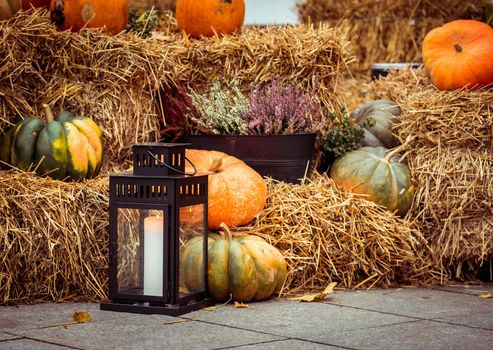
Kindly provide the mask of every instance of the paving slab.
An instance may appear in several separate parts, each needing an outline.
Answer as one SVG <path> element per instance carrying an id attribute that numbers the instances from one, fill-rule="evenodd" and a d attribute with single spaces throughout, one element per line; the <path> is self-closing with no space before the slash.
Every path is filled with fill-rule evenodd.
<path id="1" fill-rule="evenodd" d="M 116 324 L 84 324 L 79 327 L 24 331 L 32 338 L 84 349 L 105 349 L 109 347 L 117 349 L 171 349 L 175 350 L 186 349 L 213 349 L 235 347 L 247 344 L 252 344 L 279 339 L 279 337 L 199 322 L 192 321 L 166 325 L 162 323 Z"/>
<path id="2" fill-rule="evenodd" d="M 17 339 L 18 339 L 21 337 L 13 335 L 6 333 L 0 333 L 0 342 L 8 340 Z"/>
<path id="3" fill-rule="evenodd" d="M 326 334 L 321 340 L 334 344 L 354 349 L 377 350 L 385 349 L 400 350 L 432 349 L 435 350 L 461 350 L 465 349 L 484 350 L 491 350 L 493 342 L 493 332 L 474 328 L 458 326 L 425 320 L 401 324 L 349 331 L 345 332 L 335 332 L 330 334 Z"/>
<path id="4" fill-rule="evenodd" d="M 58 345 L 24 338 L 25 339 L 13 340 L 4 342 L 0 342 L 0 349 L 3 350 L 65 350 L 74 349 L 74 348 L 62 346 Z"/>
<path id="5" fill-rule="evenodd" d="M 28 328 L 17 328 L 10 331 L 10 333 L 52 343 L 84 349 L 107 349 L 110 344 L 112 348 L 121 349 L 171 349 L 175 350 L 186 349 L 214 349 L 245 345 L 283 339 L 282 337 L 265 334 L 187 319 L 160 315 L 145 315 L 103 311 L 99 310 L 99 305 L 94 304 L 84 307 L 92 314 L 93 322 L 71 325 L 66 327 Z M 66 310 L 46 310 L 42 320 L 36 324 L 45 326 L 49 323 L 53 324 L 67 319 L 73 310 L 79 310 L 83 308 L 72 305 Z M 49 315 L 53 318 L 45 319 Z"/>
<path id="6" fill-rule="evenodd" d="M 461 285 L 439 286 L 435 286 L 431 288 L 435 289 L 440 290 L 457 293 L 469 294 L 478 296 L 484 294 L 488 294 L 488 293 L 493 295 L 493 283 L 484 283 L 486 284 L 474 285 Z"/>
<path id="7" fill-rule="evenodd" d="M 227 348 L 225 349 L 246 350 L 276 350 L 280 349 L 285 350 L 330 350 L 345 349 L 343 348 L 337 347 L 316 343 L 299 340 L 291 339 L 289 340 L 285 340 L 275 341 L 258 344 L 254 344 L 250 345 L 231 348 Z"/>
<path id="8" fill-rule="evenodd" d="M 335 305 L 314 302 L 308 303 L 277 299 L 261 302 L 248 304 L 249 308 L 236 308 L 231 305 L 223 306 L 212 312 L 198 311 L 182 316 L 189 318 L 197 319 L 214 324 L 218 324 L 230 327 L 235 327 L 282 336 L 308 340 L 317 339 L 321 333 L 329 333 L 334 331 L 349 330 L 413 321 L 413 319 L 400 316 L 384 314 L 376 312 L 342 307 Z"/>
<path id="9" fill-rule="evenodd" d="M 324 301 L 326 303 L 366 310 L 369 310 L 422 319 L 428 319 L 464 315 L 468 315 L 476 313 L 493 312 L 493 299 L 483 299 L 474 294 L 456 293 L 430 288 L 399 288 L 397 289 L 379 289 L 364 291 L 338 291 L 334 293 L 332 298 Z"/>
<path id="10" fill-rule="evenodd" d="M 83 303 L 69 302 L 67 303 L 43 303 L 13 307 L 0 307 L 0 332 L 2 331 L 10 333 L 15 330 L 29 330 L 72 321 L 72 316 L 74 312 L 81 311 L 86 311 L 90 313 L 94 319 L 101 323 L 124 322 L 139 322 L 144 319 L 147 320 L 158 317 L 155 315 L 148 316 L 139 314 L 121 313 L 101 311 L 98 303 Z M 158 316 L 161 322 L 176 320 L 176 318 L 168 316 Z"/>
<path id="11" fill-rule="evenodd" d="M 467 326 L 472 327 L 480 328 L 493 331 L 493 312 L 487 312 L 483 313 L 477 313 L 465 315 L 446 317 L 438 318 L 436 320 L 448 323 Z"/>

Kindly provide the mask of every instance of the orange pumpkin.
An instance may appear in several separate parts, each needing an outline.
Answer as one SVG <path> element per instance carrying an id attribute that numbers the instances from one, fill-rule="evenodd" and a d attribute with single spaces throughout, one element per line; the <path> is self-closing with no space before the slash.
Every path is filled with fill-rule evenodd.
<path id="1" fill-rule="evenodd" d="M 22 0 L 22 8 L 25 10 L 29 9 L 32 7 L 44 7 L 48 8 L 50 3 L 50 0 Z"/>
<path id="2" fill-rule="evenodd" d="M 434 29 L 427 34 L 423 42 L 422 51 L 425 68 L 429 73 L 435 86 L 441 90 L 452 90 L 465 87 L 472 88 L 479 88 L 493 83 L 493 28 L 482 22 L 471 20 L 456 20 Z"/>
<path id="3" fill-rule="evenodd" d="M 219 34 L 228 34 L 233 32 L 242 26 L 245 12 L 245 0 L 177 0 L 176 5 L 176 18 L 178 27 L 191 37 L 198 37 L 203 36 L 208 37 L 213 36 L 215 32 Z"/>
<path id="4" fill-rule="evenodd" d="M 22 6 L 21 0 L 0 0 L 0 20 L 3 20 L 11 18 L 15 13 L 21 9 L 21 4 Z"/>
<path id="5" fill-rule="evenodd" d="M 64 30 L 69 29 L 76 32 L 84 27 L 91 28 L 100 28 L 105 27 L 110 34 L 117 34 L 124 30 L 128 22 L 129 13 L 128 6 L 128 0 L 50 0 L 50 7 L 51 17 L 59 29 Z"/>
<path id="6" fill-rule="evenodd" d="M 266 184 L 260 175 L 242 161 L 223 152 L 186 149 L 186 156 L 195 166 L 199 173 L 205 173 L 209 174 L 208 185 L 208 224 L 210 229 L 220 229 L 221 222 L 231 227 L 244 225 L 251 221 L 264 207 L 266 202 L 267 190 Z M 187 173 L 192 171 L 191 166 L 187 163 Z"/>

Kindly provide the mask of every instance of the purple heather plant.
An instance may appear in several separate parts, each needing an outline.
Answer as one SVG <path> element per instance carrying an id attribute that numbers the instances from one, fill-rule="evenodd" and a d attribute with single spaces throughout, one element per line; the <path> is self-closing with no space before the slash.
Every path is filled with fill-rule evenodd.
<path id="1" fill-rule="evenodd" d="M 290 134 L 302 132 L 317 132 L 322 128 L 321 117 L 321 107 L 319 103 L 309 95 L 303 92 L 299 87 L 292 85 L 283 86 L 278 79 L 273 79 L 271 85 L 265 85 L 254 88 L 251 92 L 249 102 L 249 110 L 246 115 L 247 129 L 247 134 Z"/>

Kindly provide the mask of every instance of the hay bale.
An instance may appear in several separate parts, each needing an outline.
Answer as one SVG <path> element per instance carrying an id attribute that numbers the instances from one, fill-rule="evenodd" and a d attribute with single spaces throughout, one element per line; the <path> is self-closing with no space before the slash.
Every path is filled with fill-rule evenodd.
<path id="1" fill-rule="evenodd" d="M 7 304 L 29 303 L 40 301 L 85 300 L 100 300 L 106 297 L 108 246 L 108 178 L 102 177 L 81 183 L 75 182 L 68 183 L 40 177 L 33 174 L 13 171 L 0 171 L 0 259 L 0 303 Z"/>
<path id="2" fill-rule="evenodd" d="M 422 70 L 405 70 L 391 75 L 372 84 L 374 98 L 391 98 L 400 104 L 404 112 L 395 128 L 396 135 L 403 141 L 410 134 L 414 139 L 407 155 L 416 184 L 417 194 L 409 215 L 417 224 L 425 235 L 433 252 L 432 258 L 441 269 L 452 277 L 465 279 L 476 276 L 484 260 L 493 260 L 493 114 L 491 110 L 491 101 L 493 101 L 493 90 L 487 89 L 476 91 L 439 91 L 433 87 L 429 78 Z"/>
<path id="3" fill-rule="evenodd" d="M 297 3 L 299 18 L 302 23 L 318 22 L 337 23 L 344 19 L 343 23 L 346 27 L 351 46 L 351 51 L 356 57 L 356 61 L 350 67 L 353 74 L 368 76 L 371 64 L 378 62 L 394 63 L 403 62 L 421 62 L 421 43 L 425 35 L 432 29 L 440 26 L 449 21 L 456 19 L 471 19 L 486 20 L 486 12 L 482 0 L 467 1 L 453 0 L 440 1 L 404 0 L 381 0 L 377 1 L 371 0 L 338 1 L 322 0 L 304 0 Z"/>
<path id="4" fill-rule="evenodd" d="M 140 13 L 149 10 L 153 8 L 161 13 L 168 11 L 174 12 L 176 3 L 176 0 L 129 0 L 128 3 L 129 9 L 132 10 L 132 9 L 136 10 Z"/>
<path id="5" fill-rule="evenodd" d="M 434 268 L 426 259 L 428 249 L 420 232 L 411 223 L 392 215 L 382 207 L 337 189 L 325 174 L 301 186 L 270 181 L 268 205 L 252 227 L 245 227 L 237 230 L 262 236 L 281 251 L 286 256 L 289 266 L 289 276 L 282 295 L 325 287 L 329 281 L 338 281 L 340 285 L 350 288 L 390 287 L 405 284 L 427 283 L 437 280 Z M 1 171 L 0 176 L 0 238 L 0 303 L 5 304 L 76 300 L 98 301 L 107 297 L 108 230 L 108 178 L 102 176 L 89 181 L 68 183 L 14 171 Z"/>
<path id="6" fill-rule="evenodd" d="M 98 30 L 84 30 L 79 33 L 59 32 L 50 22 L 45 10 L 36 9 L 26 12 L 20 12 L 10 20 L 0 22 L 0 52 L 4 53 L 0 67 L 0 132 L 5 131 L 15 117 L 21 115 L 41 115 L 43 102 L 49 104 L 55 111 L 63 108 L 93 117 L 102 127 L 105 139 L 106 157 L 110 164 L 119 164 L 130 157 L 130 144 L 159 140 L 158 120 L 167 118 L 161 112 L 160 103 L 167 103 L 155 99 L 160 89 L 181 83 L 208 84 L 214 79 L 226 81 L 236 79 L 245 90 L 253 82 L 265 82 L 277 76 L 284 82 L 299 84 L 305 91 L 315 94 L 327 106 L 338 106 L 337 88 L 349 58 L 346 40 L 339 29 L 323 25 L 315 27 L 302 25 L 293 27 L 246 28 L 241 32 L 233 35 L 196 40 L 184 37 L 170 26 L 156 38 L 144 40 L 129 34 L 109 36 Z M 174 25 L 170 19 L 168 26 Z"/>
<path id="7" fill-rule="evenodd" d="M 343 1 L 321 0 L 300 0 L 297 4 L 298 11 L 300 19 L 304 22 L 310 20 L 314 22 L 323 21 L 330 19 L 339 19 L 343 18 L 358 19 L 379 18 L 398 19 L 427 18 L 440 18 L 445 21 L 461 18 L 465 18 L 484 19 L 484 0 L 473 0 L 469 1 L 455 0 L 428 1 L 418 0 L 361 0 Z"/>
<path id="8" fill-rule="evenodd" d="M 355 288 L 388 287 L 406 284 L 428 283 L 434 281 L 437 277 L 431 264 L 426 243 L 420 231 L 410 222 L 393 215 L 384 208 L 362 198 L 358 198 L 337 188 L 328 176 L 318 174 L 305 184 L 297 185 L 269 181 L 269 192 L 266 209 L 260 213 L 254 226 L 238 229 L 241 232 L 259 235 L 279 249 L 285 255 L 289 268 L 288 277 L 282 293 L 296 293 L 323 288 L 330 282 L 335 281 L 342 287 Z"/>
<path id="9" fill-rule="evenodd" d="M 393 63 L 408 62 L 422 62 L 421 43 L 426 34 L 432 29 L 440 26 L 444 23 L 442 19 L 429 18 L 415 19 L 404 19 L 386 20 L 379 18 L 365 20 L 355 19 L 346 19 L 342 21 L 342 25 L 346 30 L 349 39 L 351 43 L 350 48 L 351 52 L 356 58 L 350 66 L 351 72 L 356 76 L 369 76 L 371 64 L 379 62 Z M 331 20 L 327 22 L 333 24 L 340 22 L 339 20 Z"/>

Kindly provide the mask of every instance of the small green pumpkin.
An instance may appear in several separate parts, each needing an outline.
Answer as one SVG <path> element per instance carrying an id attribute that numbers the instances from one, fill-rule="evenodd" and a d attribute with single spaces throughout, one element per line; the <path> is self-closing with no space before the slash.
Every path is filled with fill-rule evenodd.
<path id="1" fill-rule="evenodd" d="M 394 151 L 390 152 L 386 149 L 382 147 L 362 147 L 362 148 L 352 151 L 337 159 L 333 164 L 330 171 L 330 176 L 337 185 L 348 191 L 362 195 L 369 200 L 386 207 L 391 211 L 395 212 L 399 215 L 405 215 L 411 206 L 414 196 L 415 190 L 408 166 Z"/>
<path id="2" fill-rule="evenodd" d="M 361 142 L 362 146 L 393 148 L 398 146 L 398 141 L 392 133 L 392 127 L 397 118 L 402 112 L 401 108 L 394 102 L 389 100 L 374 100 L 366 103 L 351 113 L 351 116 L 354 120 L 356 124 L 362 126 L 364 131 L 364 137 Z M 375 122 L 373 126 L 369 127 L 367 122 L 371 118 Z"/>
<path id="3" fill-rule="evenodd" d="M 208 291 L 210 296 L 219 301 L 227 300 L 232 294 L 232 300 L 243 302 L 263 300 L 267 299 L 280 290 L 285 281 L 287 273 L 287 264 L 281 253 L 274 247 L 258 236 L 248 235 L 233 238 L 227 226 L 223 224 L 222 227 L 225 232 L 225 237 L 211 232 L 208 236 Z M 195 237 L 180 248 L 180 280 L 189 291 L 198 291 L 203 290 L 202 282 L 204 278 L 202 272 L 203 250 L 203 237 Z"/>
<path id="4" fill-rule="evenodd" d="M 47 175 L 55 179 L 65 179 L 80 180 L 94 177 L 99 173 L 102 163 L 103 150 L 102 133 L 99 127 L 92 119 L 81 116 L 76 116 L 69 112 L 61 111 L 54 121 L 49 107 L 45 105 L 48 122 L 33 118 L 26 118 L 14 125 L 3 137 L 0 141 L 0 160 L 24 171 L 34 170 L 41 175 Z"/>

